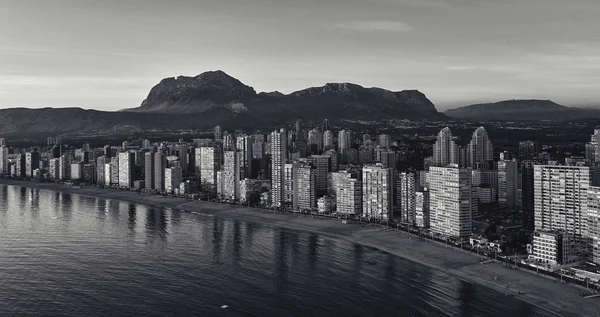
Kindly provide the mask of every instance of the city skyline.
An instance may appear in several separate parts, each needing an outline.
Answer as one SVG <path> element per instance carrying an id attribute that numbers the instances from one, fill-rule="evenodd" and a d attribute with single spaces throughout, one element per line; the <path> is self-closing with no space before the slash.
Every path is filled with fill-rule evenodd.
<path id="1" fill-rule="evenodd" d="M 560 1 L 471 1 L 401 0 L 343 1 L 309 2 L 275 1 L 178 1 L 174 4 L 160 1 L 97 2 L 77 1 L 22 1 L 0 0 L 0 102 L 0 108 L 18 107 L 59 107 L 74 106 L 110 111 L 139 106 L 151 88 L 163 78 L 182 75 L 193 76 L 209 70 L 221 69 L 260 91 L 280 91 L 285 93 L 330 82 L 351 82 L 367 87 L 375 86 L 391 90 L 417 89 L 426 94 L 439 110 L 480 102 L 491 102 L 507 99 L 549 99 L 568 106 L 594 106 L 597 95 L 593 83 L 600 78 L 600 43 L 583 30 L 597 29 L 600 23 L 596 18 L 600 7 L 592 0 Z"/>

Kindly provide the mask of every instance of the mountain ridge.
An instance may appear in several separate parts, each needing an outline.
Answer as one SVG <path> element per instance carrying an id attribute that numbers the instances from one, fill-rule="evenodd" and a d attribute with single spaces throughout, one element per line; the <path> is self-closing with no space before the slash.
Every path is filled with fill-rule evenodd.
<path id="1" fill-rule="evenodd" d="M 566 121 L 591 118 L 600 118 L 600 109 L 569 107 L 554 102 L 550 100 L 532 99 L 512 99 L 489 103 L 483 103 L 470 105 L 444 111 L 444 114 L 452 118 L 476 121 L 493 121 L 497 120 L 502 121 Z"/>

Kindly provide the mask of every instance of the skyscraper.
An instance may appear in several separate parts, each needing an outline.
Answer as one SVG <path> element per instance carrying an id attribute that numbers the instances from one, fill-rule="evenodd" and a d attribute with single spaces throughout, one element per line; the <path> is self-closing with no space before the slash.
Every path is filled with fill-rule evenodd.
<path id="1" fill-rule="evenodd" d="M 600 162 L 600 127 L 596 127 L 595 129 L 594 127 L 594 132 L 591 136 L 590 138 L 590 142 L 586 144 L 586 157 L 592 165 L 596 164 L 596 163 Z"/>
<path id="2" fill-rule="evenodd" d="M 433 162 L 432 166 L 437 166 L 444 167 L 450 164 L 458 164 L 458 148 L 454 140 L 450 129 L 447 127 L 441 130 L 438 135 L 435 143 L 433 147 Z"/>
<path id="3" fill-rule="evenodd" d="M 5 145 L 1 145 L 0 148 L 0 174 L 4 175 L 9 173 L 8 158 L 8 149 Z"/>
<path id="4" fill-rule="evenodd" d="M 133 186 L 135 175 L 135 153 L 131 152 L 122 152 L 118 154 L 118 183 L 120 187 L 130 188 L 134 187 Z"/>
<path id="5" fill-rule="evenodd" d="M 206 146 L 200 148 L 201 153 L 201 157 L 200 161 L 201 163 L 200 180 L 202 188 L 205 192 L 215 194 L 217 191 L 217 171 L 219 171 L 221 167 L 221 148 L 217 146 Z"/>
<path id="6" fill-rule="evenodd" d="M 240 181 L 246 178 L 250 178 L 251 173 L 252 169 L 252 149 L 253 137 L 246 135 L 239 135 L 236 140 L 237 145 L 235 146 L 238 151 L 239 159 L 238 159 L 240 167 Z"/>
<path id="7" fill-rule="evenodd" d="M 535 207 L 534 203 L 535 197 L 535 183 L 534 170 L 535 162 L 527 160 L 521 162 L 521 205 L 523 216 L 523 227 L 528 230 L 534 230 L 534 213 Z"/>
<path id="8" fill-rule="evenodd" d="M 428 173 L 429 193 L 429 219 L 432 232 L 448 236 L 467 237 L 472 233 L 473 196 L 473 190 L 471 182 L 471 169 L 460 169 L 456 163 L 447 167 L 431 167 Z"/>
<path id="9" fill-rule="evenodd" d="M 223 184 L 224 190 L 224 198 L 227 199 L 237 201 L 239 200 L 239 190 L 240 172 L 239 155 L 238 151 L 234 150 L 225 150 L 224 153 Z"/>
<path id="10" fill-rule="evenodd" d="M 429 207 L 430 209 L 429 193 L 427 189 L 422 190 L 424 191 L 417 191 L 415 194 L 415 226 L 422 228 L 430 228 L 430 214 Z"/>
<path id="11" fill-rule="evenodd" d="M 180 166 L 171 166 L 173 167 L 166 168 L 164 169 L 165 181 L 165 191 L 169 193 L 175 193 L 175 190 L 179 188 L 183 178 L 182 177 L 182 170 Z"/>
<path id="12" fill-rule="evenodd" d="M 518 196 L 518 164 L 516 160 L 502 160 L 498 162 L 498 202 L 501 208 L 505 208 L 510 211 L 513 211 L 517 209 L 519 197 Z"/>
<path id="13" fill-rule="evenodd" d="M 27 152 L 25 158 L 26 161 L 25 170 L 26 177 L 33 177 L 33 171 L 39 168 L 40 157 L 40 153 L 35 150 L 31 152 Z"/>
<path id="14" fill-rule="evenodd" d="M 156 152 L 154 155 L 154 189 L 161 192 L 165 190 L 165 182 L 164 173 L 166 166 L 167 168 L 166 158 L 165 154 L 161 152 Z"/>
<path id="15" fill-rule="evenodd" d="M 591 260 L 595 263 L 600 264 L 600 187 L 590 186 L 587 195 L 586 214 L 588 225 L 588 233 L 591 244 L 590 251 L 591 249 Z"/>
<path id="16" fill-rule="evenodd" d="M 323 148 L 323 135 L 321 131 L 317 128 L 314 128 L 308 132 L 308 141 L 307 143 L 312 154 L 318 154 L 322 152 Z"/>
<path id="17" fill-rule="evenodd" d="M 315 168 L 316 180 L 316 185 L 317 193 L 320 197 L 325 194 L 327 190 L 327 175 L 330 171 L 330 155 L 313 155 L 308 157 L 307 161 L 312 164 Z"/>
<path id="18" fill-rule="evenodd" d="M 272 162 L 271 179 L 272 202 L 274 206 L 279 207 L 283 206 L 284 202 L 284 170 L 287 159 L 287 135 L 286 131 L 283 127 L 280 131 L 273 131 L 271 134 L 271 158 Z"/>
<path id="19" fill-rule="evenodd" d="M 378 144 L 381 148 L 385 150 L 390 149 L 391 145 L 390 139 L 389 135 L 385 134 L 382 134 L 378 136 Z"/>
<path id="20" fill-rule="evenodd" d="M 400 221 L 404 223 L 415 224 L 416 222 L 416 178 L 414 173 L 403 172 L 398 175 L 397 186 L 397 202 L 399 205 L 400 217 Z"/>
<path id="21" fill-rule="evenodd" d="M 577 238 L 581 238 L 587 236 L 587 196 L 589 188 L 592 184 L 593 179 L 590 167 L 582 166 L 540 165 L 534 165 L 534 184 L 535 198 L 534 202 L 535 214 L 535 231 L 547 231 L 560 230 Z"/>
<path id="22" fill-rule="evenodd" d="M 145 188 L 148 189 L 153 189 L 155 185 L 155 172 L 154 167 L 155 169 L 154 158 L 154 153 L 150 152 L 146 152 L 144 155 L 145 163 L 144 161 Z"/>
<path id="23" fill-rule="evenodd" d="M 214 136 L 215 140 L 222 140 L 223 136 L 222 129 L 218 124 L 214 129 Z"/>
<path id="24" fill-rule="evenodd" d="M 351 136 L 349 131 L 345 130 L 341 130 L 338 134 L 338 150 L 340 154 L 340 163 L 343 164 L 348 164 L 348 159 L 349 151 L 351 147 Z"/>
<path id="25" fill-rule="evenodd" d="M 333 132 L 330 130 L 326 130 L 323 135 L 324 150 L 326 151 L 330 149 L 334 149 L 334 139 Z"/>
<path id="26" fill-rule="evenodd" d="M 328 119 L 324 119 L 323 125 L 322 128 L 322 133 L 326 133 L 324 132 L 327 131 L 331 130 L 330 124 Z"/>
<path id="27" fill-rule="evenodd" d="M 489 139 L 486 131 L 484 127 L 478 127 L 474 132 L 471 140 L 467 149 L 468 155 L 468 167 L 475 169 L 487 169 L 486 167 L 489 161 L 493 161 L 493 146 Z"/>
<path id="28" fill-rule="evenodd" d="M 384 166 L 380 163 L 364 166 L 362 172 L 362 193 L 363 197 L 362 201 L 363 205 L 362 212 L 363 216 L 368 217 L 378 218 L 382 220 L 387 220 L 393 218 L 393 183 L 392 170 Z"/>
<path id="29" fill-rule="evenodd" d="M 334 196 L 336 200 L 336 205 L 337 213 L 341 214 L 360 215 L 362 212 L 362 184 L 360 179 L 361 175 L 360 172 L 344 171 L 331 173 L 332 188 L 334 189 Z"/>
<path id="30" fill-rule="evenodd" d="M 519 153 L 518 157 L 519 161 L 529 160 L 533 160 L 537 158 L 538 154 L 538 150 L 536 142 L 528 140 L 526 141 L 519 142 Z"/>
<path id="31" fill-rule="evenodd" d="M 294 173 L 295 177 L 294 182 L 293 209 L 301 211 L 316 211 L 317 203 L 316 180 L 316 167 L 309 163 L 301 163 L 294 167 L 296 170 Z"/>

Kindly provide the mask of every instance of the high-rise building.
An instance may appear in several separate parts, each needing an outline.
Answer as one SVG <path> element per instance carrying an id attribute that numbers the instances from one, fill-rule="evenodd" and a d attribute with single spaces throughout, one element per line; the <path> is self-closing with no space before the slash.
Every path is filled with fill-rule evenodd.
<path id="1" fill-rule="evenodd" d="M 534 230 L 535 190 L 535 184 L 534 171 L 535 161 L 522 161 L 520 165 L 521 167 L 521 207 L 523 215 L 523 227 L 528 230 Z"/>
<path id="2" fill-rule="evenodd" d="M 318 154 L 322 152 L 323 148 L 323 135 L 321 131 L 317 128 L 314 128 L 308 132 L 308 140 L 307 144 L 310 150 L 311 155 L 312 154 Z"/>
<path id="3" fill-rule="evenodd" d="M 386 150 L 391 148 L 391 143 L 389 135 L 385 134 L 382 134 L 378 136 L 378 144 L 382 149 Z"/>
<path id="4" fill-rule="evenodd" d="M 75 162 L 77 163 L 71 163 L 70 170 L 71 168 L 70 176 L 71 174 L 71 180 L 82 180 L 83 178 L 83 163 L 79 162 Z"/>
<path id="5" fill-rule="evenodd" d="M 135 153 L 131 152 L 122 152 L 118 154 L 118 183 L 120 187 L 132 188 L 135 178 Z"/>
<path id="6" fill-rule="evenodd" d="M 154 153 L 152 152 L 146 152 L 144 155 L 144 166 L 145 188 L 148 189 L 153 189 L 155 186 L 155 174 Z"/>
<path id="7" fill-rule="evenodd" d="M 498 171 L 497 169 L 498 177 L 498 202 L 501 207 L 511 211 L 517 210 L 519 197 L 518 196 L 518 164 L 516 160 L 502 160 L 498 162 Z"/>
<path id="8" fill-rule="evenodd" d="M 363 197 L 362 201 L 363 205 L 362 212 L 363 216 L 367 217 L 378 218 L 384 220 L 388 220 L 393 218 L 393 180 L 392 169 L 386 167 L 380 163 L 364 166 L 362 170 L 362 193 Z"/>
<path id="9" fill-rule="evenodd" d="M 26 162 L 25 169 L 26 177 L 33 177 L 33 171 L 39 168 L 40 157 L 40 153 L 35 150 L 31 152 L 27 152 L 25 158 Z"/>
<path id="10" fill-rule="evenodd" d="M 538 154 L 538 148 L 536 143 L 537 142 L 528 140 L 526 141 L 519 142 L 519 153 L 518 157 L 519 161 L 529 160 L 533 160 L 537 158 Z"/>
<path id="11" fill-rule="evenodd" d="M 0 174 L 4 175 L 9 173 L 8 156 L 8 149 L 5 145 L 1 145 L 0 148 Z"/>
<path id="12" fill-rule="evenodd" d="M 332 149 L 334 149 L 334 136 L 332 131 L 330 130 L 326 130 L 323 134 L 323 138 L 324 150 L 326 151 Z"/>
<path id="13" fill-rule="evenodd" d="M 317 194 L 319 197 L 323 195 L 327 192 L 327 173 L 331 172 L 330 167 L 330 155 L 313 155 L 308 157 L 307 161 L 315 167 L 316 171 L 315 170 L 316 178 L 316 186 Z"/>
<path id="14" fill-rule="evenodd" d="M 592 134 L 590 138 L 590 142 L 586 144 L 586 158 L 592 166 L 600 162 L 600 127 L 596 127 L 593 134 Z"/>
<path id="15" fill-rule="evenodd" d="M 489 165 L 489 161 L 493 161 L 494 156 L 493 153 L 493 144 L 489 140 L 487 133 L 484 127 L 478 127 L 474 132 L 471 140 L 467 149 L 468 162 L 468 167 L 475 169 L 488 169 L 485 167 Z"/>
<path id="16" fill-rule="evenodd" d="M 222 140 L 223 136 L 222 129 L 218 124 L 214 129 L 214 136 L 215 140 Z"/>
<path id="17" fill-rule="evenodd" d="M 295 176 L 294 181 L 294 185 L 293 206 L 294 210 L 305 211 L 316 211 L 317 207 L 316 176 L 316 167 L 309 163 L 301 163 L 293 167 L 297 170 L 294 173 Z"/>
<path id="18" fill-rule="evenodd" d="M 70 179 L 70 165 L 72 162 L 72 158 L 71 153 L 67 152 L 60 157 L 60 179 L 61 179 L 65 180 Z"/>
<path id="19" fill-rule="evenodd" d="M 336 200 L 337 213 L 343 214 L 360 215 L 362 212 L 362 184 L 360 178 L 362 176 L 360 172 L 344 171 L 331 173 L 331 179 L 333 191 L 333 195 Z"/>
<path id="20" fill-rule="evenodd" d="M 416 182 L 416 178 L 414 173 L 403 172 L 398 175 L 397 184 L 397 197 L 396 202 L 399 207 L 400 217 L 400 221 L 404 223 L 415 224 L 416 222 L 416 192 L 417 188 Z"/>
<path id="21" fill-rule="evenodd" d="M 424 191 L 417 191 L 415 194 L 415 225 L 420 228 L 430 228 L 430 216 L 429 207 L 430 209 L 429 193 L 427 189 L 422 190 Z"/>
<path id="22" fill-rule="evenodd" d="M 324 119 L 323 125 L 322 127 L 322 131 L 324 134 L 326 130 L 327 131 L 331 130 L 331 127 L 328 119 Z"/>
<path id="23" fill-rule="evenodd" d="M 283 183 L 284 191 L 284 206 L 290 208 L 293 206 L 294 196 L 294 179 L 296 178 L 295 174 L 300 163 L 298 161 L 293 163 L 286 163 L 284 166 L 284 185 Z"/>
<path id="24" fill-rule="evenodd" d="M 457 164 L 453 164 L 447 167 L 431 167 L 428 173 L 429 193 L 429 213 L 430 227 L 432 232 L 448 236 L 463 237 L 468 237 L 472 231 L 472 218 L 474 202 L 473 199 L 472 174 L 470 169 L 460 169 Z"/>
<path id="25" fill-rule="evenodd" d="M 99 185 L 106 185 L 106 178 L 105 165 L 107 161 L 105 156 L 100 156 L 96 158 L 96 183 Z"/>
<path id="26" fill-rule="evenodd" d="M 338 134 L 338 150 L 340 154 L 340 163 L 343 164 L 348 164 L 348 159 L 349 151 L 351 147 L 351 136 L 349 131 L 345 130 L 341 130 Z"/>
<path id="27" fill-rule="evenodd" d="M 285 129 L 283 128 L 279 131 L 273 131 L 271 134 L 271 147 L 270 145 L 272 165 L 271 174 L 271 180 L 272 202 L 274 206 L 279 207 L 283 206 L 284 202 L 284 178 L 285 166 L 287 159 L 287 142 L 286 138 L 287 134 Z"/>
<path id="28" fill-rule="evenodd" d="M 49 175 L 50 179 L 55 180 L 59 180 L 60 178 L 60 158 L 51 158 L 49 162 Z"/>
<path id="29" fill-rule="evenodd" d="M 239 196 L 240 167 L 239 160 L 239 152 L 235 150 L 225 150 L 224 153 L 223 184 L 224 190 L 224 196 L 223 198 L 231 200 L 238 201 L 240 197 Z"/>
<path id="30" fill-rule="evenodd" d="M 219 171 L 221 167 L 221 148 L 217 146 L 210 146 L 206 147 L 200 147 L 201 155 L 200 161 L 201 167 L 200 176 L 201 188 L 205 191 L 213 194 L 217 192 L 217 171 Z"/>
<path id="31" fill-rule="evenodd" d="M 247 178 L 251 178 L 252 164 L 252 151 L 253 137 L 246 135 L 239 135 L 236 140 L 237 145 L 236 148 L 238 151 L 239 156 L 240 174 L 240 180 Z"/>
<path id="32" fill-rule="evenodd" d="M 301 119 L 297 119 L 296 123 L 295 124 L 295 131 L 297 135 L 301 133 L 300 132 L 302 129 L 302 121 Z"/>
<path id="33" fill-rule="evenodd" d="M 174 167 L 165 168 L 164 170 L 164 174 L 165 191 L 169 193 L 174 193 L 176 189 L 178 189 L 179 188 L 183 178 L 182 175 L 182 170 L 180 166 L 172 166 Z"/>
<path id="34" fill-rule="evenodd" d="M 154 155 L 154 189 L 161 192 L 165 191 L 165 182 L 164 171 L 167 166 L 167 162 L 165 154 L 161 152 L 155 152 Z"/>
<path id="35" fill-rule="evenodd" d="M 587 196 L 586 213 L 588 225 L 588 233 L 591 244 L 590 251 L 591 249 L 591 260 L 595 263 L 600 264 L 600 187 L 590 186 L 588 190 Z"/>
<path id="36" fill-rule="evenodd" d="M 435 143 L 433 147 L 433 155 L 432 166 L 437 166 L 444 167 L 450 164 L 458 164 L 458 147 L 454 141 L 451 131 L 448 127 L 441 129 L 438 135 Z"/>
<path id="37" fill-rule="evenodd" d="M 535 214 L 535 231 L 552 231 L 559 230 L 568 234 L 572 235 L 577 239 L 587 236 L 587 205 L 588 199 L 587 195 L 590 186 L 592 186 L 593 177 L 591 167 L 583 166 L 539 165 L 534 165 L 534 184 L 535 198 L 534 202 Z"/>

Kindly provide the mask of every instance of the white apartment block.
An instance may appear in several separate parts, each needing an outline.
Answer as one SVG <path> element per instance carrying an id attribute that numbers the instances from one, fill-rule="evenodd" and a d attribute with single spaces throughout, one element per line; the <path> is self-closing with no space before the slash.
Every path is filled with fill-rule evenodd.
<path id="1" fill-rule="evenodd" d="M 416 220 L 416 189 L 417 191 L 416 177 L 414 173 L 409 173 L 403 172 L 398 175 L 397 184 L 397 199 L 396 201 L 398 205 L 400 214 L 400 222 L 406 223 L 415 224 Z"/>
<path id="2" fill-rule="evenodd" d="M 587 228 L 588 220 L 586 214 L 587 213 L 588 191 L 592 181 L 590 167 L 580 166 L 536 165 L 534 168 L 534 208 L 535 230 L 546 231 L 560 231 L 578 238 L 587 236 Z"/>
<path id="3" fill-rule="evenodd" d="M 429 192 L 426 190 L 422 191 L 415 192 L 415 226 L 422 228 L 430 228 L 430 219 L 429 204 L 430 206 L 429 197 Z"/>
<path id="4" fill-rule="evenodd" d="M 428 174 L 429 194 L 430 227 L 432 232 L 448 236 L 463 237 L 468 237 L 472 232 L 472 217 L 474 205 L 473 190 L 471 180 L 471 169 L 460 169 L 456 163 L 448 167 L 431 167 Z"/>
<path id="5" fill-rule="evenodd" d="M 588 230 L 589 240 L 591 244 L 589 248 L 591 252 L 591 260 L 595 263 L 600 264 L 600 187 L 590 186 L 588 190 L 587 204 L 587 208 L 586 212 L 588 221 Z"/>
<path id="6" fill-rule="evenodd" d="M 393 180 L 392 169 L 384 167 L 382 163 L 376 163 L 378 164 L 364 166 L 362 170 L 362 206 L 363 204 L 362 215 L 366 217 L 378 218 L 383 220 L 387 220 L 393 218 Z"/>
<path id="7" fill-rule="evenodd" d="M 342 214 L 358 215 L 362 213 L 362 184 L 360 180 L 360 175 L 346 171 L 337 172 L 331 173 L 331 179 L 333 191 L 336 202 L 336 212 Z"/>
<path id="8" fill-rule="evenodd" d="M 224 151 L 224 162 L 223 175 L 224 197 L 225 199 L 234 200 L 238 201 L 240 197 L 239 194 L 240 168 L 238 151 L 232 150 Z"/>
<path id="9" fill-rule="evenodd" d="M 271 177 L 272 197 L 272 202 L 273 206 L 280 207 L 284 205 L 284 178 L 285 166 L 287 158 L 287 135 L 286 130 L 282 128 L 280 131 L 273 131 L 271 134 L 271 140 L 270 147 L 272 167 Z"/>

